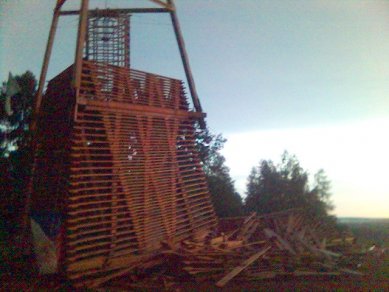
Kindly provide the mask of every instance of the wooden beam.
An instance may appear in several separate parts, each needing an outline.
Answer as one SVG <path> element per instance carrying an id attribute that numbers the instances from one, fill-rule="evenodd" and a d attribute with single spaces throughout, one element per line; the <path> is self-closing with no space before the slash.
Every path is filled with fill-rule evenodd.
<path id="1" fill-rule="evenodd" d="M 76 94 L 76 98 L 78 97 L 81 81 L 82 64 L 84 43 L 86 36 L 87 25 L 88 15 L 88 8 L 89 0 L 82 0 L 80 10 L 80 14 L 78 30 L 78 34 L 76 47 L 75 60 L 75 64 L 73 80 L 73 84 Z"/>
<path id="2" fill-rule="evenodd" d="M 93 109 L 98 108 L 108 110 L 112 110 L 117 113 L 131 113 L 131 112 L 146 116 L 156 116 L 166 118 L 186 118 L 190 117 L 195 118 L 202 118 L 206 115 L 203 113 L 194 112 L 190 112 L 183 110 L 179 110 L 145 105 L 137 104 L 131 104 L 111 101 L 109 102 L 94 100 L 90 100 L 81 96 L 78 100 L 78 104 L 85 105 L 87 109 Z"/>
<path id="3" fill-rule="evenodd" d="M 52 51 L 53 45 L 58 23 L 59 17 L 59 13 L 60 9 L 66 0 L 58 0 L 56 6 L 54 10 L 52 21 L 50 29 L 46 48 L 42 67 L 40 75 L 39 83 L 35 101 L 35 105 L 33 111 L 33 117 L 30 128 L 32 132 L 31 153 L 33 158 L 37 147 L 35 138 L 36 132 L 36 126 L 38 119 L 39 114 L 42 101 L 42 97 L 47 75 L 48 67 Z M 32 193 L 33 189 L 33 179 L 31 175 L 28 185 L 26 197 L 25 202 L 25 212 L 23 221 L 24 227 L 23 226 L 24 232 L 25 242 L 31 243 L 30 220 L 31 198 Z M 36 166 L 36 162 L 34 158 L 32 166 L 32 174 L 34 173 Z M 25 252 L 29 253 L 29 250 Z"/>
<path id="4" fill-rule="evenodd" d="M 288 241 L 287 241 L 271 229 L 267 228 L 264 229 L 265 234 L 269 239 L 273 237 L 275 237 L 282 246 L 284 248 L 290 252 L 291 254 L 296 255 L 296 253 L 292 247 L 289 243 Z"/>
<path id="5" fill-rule="evenodd" d="M 166 2 L 159 0 L 150 0 L 150 1 L 155 3 L 171 11 L 174 11 L 175 9 L 175 7 L 168 2 L 170 1 Z"/>
<path id="6" fill-rule="evenodd" d="M 56 12 L 60 11 L 60 10 L 64 4 L 67 0 L 57 0 L 57 3 L 54 11 Z"/>
<path id="7" fill-rule="evenodd" d="M 142 13 L 169 13 L 170 11 L 169 9 L 163 8 L 129 8 L 127 9 L 109 9 L 93 10 L 89 10 L 88 13 L 91 16 L 108 14 L 109 13 L 127 13 L 131 14 Z M 61 11 L 60 14 L 62 16 L 80 15 L 80 10 L 69 10 L 65 11 Z"/>
<path id="8" fill-rule="evenodd" d="M 223 287 L 231 280 L 249 266 L 266 253 L 271 247 L 272 246 L 268 246 L 253 255 L 246 260 L 240 265 L 236 267 L 230 272 L 221 279 L 216 284 L 217 287 Z"/>
<path id="9" fill-rule="evenodd" d="M 202 112 L 202 108 L 199 100 L 192 73 L 189 62 L 189 59 L 186 50 L 179 22 L 177 17 L 176 12 L 175 6 L 173 0 L 167 0 L 168 4 L 173 8 L 170 13 L 173 26 L 180 53 L 182 60 L 187 80 L 194 106 L 197 112 Z M 201 129 L 205 129 L 206 127 L 204 119 L 200 119 L 199 121 Z"/>
<path id="10" fill-rule="evenodd" d="M 41 105 L 43 92 L 46 80 L 48 68 L 52 51 L 55 36 L 57 28 L 59 17 L 59 12 L 55 10 L 54 12 L 47 43 L 46 49 L 40 76 L 38 88 L 36 97 L 34 113 L 35 117 L 31 127 L 33 132 L 35 129 L 37 116 L 39 115 L 40 107 Z"/>

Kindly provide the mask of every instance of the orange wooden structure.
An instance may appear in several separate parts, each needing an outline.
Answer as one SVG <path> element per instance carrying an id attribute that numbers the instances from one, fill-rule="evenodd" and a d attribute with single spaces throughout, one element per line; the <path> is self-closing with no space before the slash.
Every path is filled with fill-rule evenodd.
<path id="1" fill-rule="evenodd" d="M 200 161 L 195 146 L 195 122 L 204 117 L 203 113 L 191 110 L 181 81 L 130 69 L 126 58 L 104 58 L 90 35 L 88 39 L 96 51 L 90 55 L 86 49 L 83 58 L 51 80 L 39 102 L 39 112 L 35 123 L 36 129 L 34 139 L 35 160 L 32 180 L 31 205 L 30 212 L 41 225 L 42 229 L 51 230 L 51 236 L 56 236 L 58 259 L 58 270 L 77 283 L 82 283 L 130 268 L 134 264 L 154 255 L 163 242 L 174 243 L 215 227 L 216 219 Z M 115 23 L 116 14 L 110 14 L 109 26 Z M 120 46 L 122 54 L 128 54 L 128 48 Z M 73 83 L 78 69 L 79 81 Z M 113 50 L 107 50 L 108 54 L 120 54 Z M 88 31 L 94 30 L 90 21 Z M 117 38 L 117 42 L 122 42 L 122 38 Z M 122 60 L 118 64 L 113 60 Z"/>

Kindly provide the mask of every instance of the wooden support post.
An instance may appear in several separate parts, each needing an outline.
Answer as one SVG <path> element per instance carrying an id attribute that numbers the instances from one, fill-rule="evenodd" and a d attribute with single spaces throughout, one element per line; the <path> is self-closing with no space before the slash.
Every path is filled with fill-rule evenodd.
<path id="1" fill-rule="evenodd" d="M 176 13 L 176 9 L 173 0 L 168 0 L 167 2 L 171 8 L 170 14 L 175 34 L 179 49 L 183 64 L 189 88 L 193 102 L 195 108 L 197 112 L 202 112 L 202 108 L 198 96 L 194 81 L 189 62 L 189 60 L 182 35 L 181 29 L 179 23 Z M 199 119 L 200 127 L 205 130 L 206 127 L 204 119 Z"/>
<path id="2" fill-rule="evenodd" d="M 23 217 L 23 238 L 25 242 L 26 248 L 25 253 L 29 255 L 32 244 L 31 240 L 30 223 L 30 218 L 31 198 L 33 187 L 33 177 L 35 169 L 36 162 L 34 158 L 36 147 L 35 134 L 37 122 L 39 118 L 39 114 L 42 100 L 43 92 L 45 85 L 47 74 L 49 64 L 53 46 L 55 36 L 58 24 L 61 9 L 66 0 L 58 0 L 54 9 L 53 16 L 49 33 L 48 39 L 44 56 L 43 63 L 40 75 L 38 88 L 35 101 L 35 105 L 33 111 L 33 118 L 30 127 L 32 133 L 31 152 L 32 158 L 33 156 L 32 172 L 27 188 L 27 192 L 25 200 L 25 205 Z"/>
<path id="3" fill-rule="evenodd" d="M 39 114 L 42 98 L 44 88 L 50 59 L 54 40 L 60 13 L 59 9 L 56 7 L 54 11 L 53 17 L 50 30 L 47 44 L 45 53 L 42 67 L 40 76 L 38 89 L 37 92 L 34 113 L 34 119 L 31 126 L 31 130 L 33 131 L 35 130 L 37 117 Z"/>
<path id="4" fill-rule="evenodd" d="M 37 117 L 39 114 L 42 98 L 44 88 L 49 64 L 53 45 L 56 32 L 58 23 L 59 17 L 61 13 L 61 9 L 66 0 L 58 0 L 56 5 L 54 9 L 53 17 L 51 25 L 47 44 L 41 71 L 38 88 L 36 96 L 36 99 L 34 111 L 34 118 L 31 124 L 31 130 L 33 131 L 35 130 Z"/>
<path id="5" fill-rule="evenodd" d="M 88 8 L 89 0 L 82 0 L 80 10 L 80 14 L 78 32 L 77 42 L 76 47 L 75 60 L 73 80 L 73 85 L 76 94 L 76 98 L 78 98 L 81 81 L 82 64 L 84 43 L 86 36 L 87 25 L 88 15 Z"/>
<path id="6" fill-rule="evenodd" d="M 57 0 L 56 9 L 56 10 L 60 10 L 63 5 L 67 0 Z"/>

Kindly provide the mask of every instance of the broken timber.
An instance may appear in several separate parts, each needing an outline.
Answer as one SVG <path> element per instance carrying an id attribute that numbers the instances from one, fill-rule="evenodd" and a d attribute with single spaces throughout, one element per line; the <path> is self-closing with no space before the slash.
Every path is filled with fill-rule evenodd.
<path id="1" fill-rule="evenodd" d="M 239 266 L 235 268 L 229 273 L 216 283 L 217 288 L 218 287 L 224 287 L 227 283 L 241 272 L 255 261 L 265 254 L 271 247 L 272 246 L 268 246 L 264 248 L 264 249 L 253 255 L 245 261 Z"/>
<path id="2" fill-rule="evenodd" d="M 280 277 L 341 277 L 345 275 L 357 277 L 363 275 L 358 271 L 352 270 L 342 263 L 346 259 L 342 254 L 319 247 L 317 241 L 322 242 L 327 239 L 329 243 L 336 242 L 336 232 L 330 231 L 319 223 L 310 219 L 299 210 L 288 210 L 286 211 L 258 216 L 253 214 L 246 218 L 225 219 L 233 227 L 232 221 L 238 222 L 239 227 L 231 229 L 224 227 L 214 234 L 194 239 L 187 239 L 178 243 L 174 246 L 166 246 L 167 250 L 161 251 L 164 257 L 160 266 L 161 272 L 156 264 L 152 269 L 158 271 L 156 276 L 149 271 L 145 271 L 146 275 L 143 282 L 136 281 L 133 287 L 130 282 L 122 283 L 119 278 L 108 283 L 102 287 L 130 288 L 145 287 L 154 288 L 159 286 L 162 280 L 168 287 L 180 287 L 186 281 L 192 281 L 213 283 L 217 287 L 224 287 L 232 281 L 258 281 Z M 258 226 L 252 231 L 251 226 Z M 251 233 L 248 238 L 245 233 Z M 220 222 L 223 227 L 223 218 Z"/>

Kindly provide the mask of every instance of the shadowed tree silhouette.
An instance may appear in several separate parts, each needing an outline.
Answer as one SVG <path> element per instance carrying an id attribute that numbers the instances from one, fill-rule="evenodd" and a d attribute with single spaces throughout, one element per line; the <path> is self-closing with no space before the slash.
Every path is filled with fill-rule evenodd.
<path id="1" fill-rule="evenodd" d="M 12 229 L 17 228 L 21 216 L 24 209 L 24 201 L 26 188 L 30 174 L 31 168 L 30 137 L 29 125 L 31 120 L 32 107 L 37 83 L 33 74 L 29 70 L 22 75 L 14 76 L 19 88 L 17 92 L 11 96 L 7 97 L 6 83 L 4 81 L 0 101 L 0 123 L 1 127 L 0 144 L 0 172 L 1 196 L 0 201 L 1 211 L 4 222 L 8 222 L 7 226 Z M 10 104 L 6 105 L 7 98 L 10 98 Z"/>
<path id="2" fill-rule="evenodd" d="M 243 206 L 241 197 L 238 192 L 236 192 L 233 181 L 230 176 L 229 169 L 225 164 L 225 158 L 221 155 L 220 151 L 223 147 L 226 140 L 221 134 L 217 135 L 212 135 L 208 129 L 202 130 L 198 128 L 196 134 L 197 137 L 196 142 L 202 164 L 207 180 L 213 203 L 216 213 L 219 217 L 228 217 L 239 216 L 243 214 Z"/>
<path id="3" fill-rule="evenodd" d="M 313 187 L 310 188 L 308 177 L 308 173 L 302 168 L 296 156 L 292 155 L 285 151 L 282 155 L 280 164 L 276 165 L 270 160 L 262 160 L 258 167 L 253 168 L 248 178 L 247 189 L 247 196 L 245 202 L 245 209 L 248 211 L 255 211 L 261 214 L 280 211 L 287 209 L 296 208 L 305 210 L 310 216 L 323 220 L 335 221 L 328 213 L 333 207 L 330 201 L 330 183 L 323 170 L 319 170 L 314 177 Z"/>

